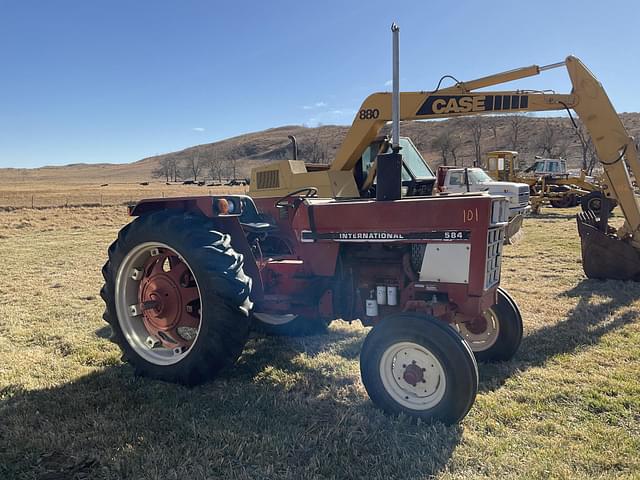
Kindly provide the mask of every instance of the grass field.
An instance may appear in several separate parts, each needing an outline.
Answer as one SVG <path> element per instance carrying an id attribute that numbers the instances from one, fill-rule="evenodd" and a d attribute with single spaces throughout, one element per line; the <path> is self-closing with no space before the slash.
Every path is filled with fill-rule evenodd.
<path id="1" fill-rule="evenodd" d="M 168 185 L 164 182 L 145 182 L 147 186 L 140 183 L 103 183 L 71 182 L 67 181 L 53 182 L 48 180 L 38 181 L 4 181 L 0 179 L 0 210 L 10 210 L 16 208 L 32 207 L 36 209 L 43 209 L 64 206 L 108 206 L 123 205 L 129 202 L 151 197 L 167 197 L 205 195 L 213 193 L 245 193 L 249 187 L 213 187 L 193 185 L 172 184 Z"/>
<path id="2" fill-rule="evenodd" d="M 98 294 L 102 281 L 100 273 L 107 247 L 127 219 L 123 207 L 0 211 L 0 466 L 0 479 L 160 479 L 337 478 L 403 479 L 536 478 L 640 478 L 640 284 L 586 280 L 582 272 L 573 210 L 545 210 L 543 216 L 525 220 L 525 241 L 504 251 L 503 284 L 520 304 L 525 322 L 525 339 L 515 359 L 504 364 L 480 365 L 481 383 L 476 404 L 460 426 L 429 425 L 383 415 L 369 400 L 359 378 L 358 353 L 368 329 L 338 321 L 331 325 L 330 334 L 298 339 L 251 338 L 239 363 L 215 382 L 192 389 L 134 377 L 129 366 L 121 363 L 118 349 L 108 341 L 109 332 L 101 318 L 103 306 Z"/>

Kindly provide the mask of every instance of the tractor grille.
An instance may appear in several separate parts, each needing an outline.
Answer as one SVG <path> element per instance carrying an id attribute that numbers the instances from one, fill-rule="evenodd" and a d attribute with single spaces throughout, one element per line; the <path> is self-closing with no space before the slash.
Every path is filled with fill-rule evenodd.
<path id="1" fill-rule="evenodd" d="M 524 205 L 528 204 L 529 200 L 529 187 L 527 186 L 521 186 L 520 188 L 519 186 L 518 200 L 518 204 L 520 205 Z"/>
<path id="2" fill-rule="evenodd" d="M 257 189 L 268 189 L 279 188 L 279 170 L 274 170 L 258 171 L 256 177 Z"/>
<path id="3" fill-rule="evenodd" d="M 485 277 L 485 289 L 488 289 L 498 283 L 500 279 L 501 257 L 502 248 L 504 240 L 504 229 L 500 227 L 498 228 L 492 228 L 488 230 L 487 255 Z"/>
<path id="4" fill-rule="evenodd" d="M 506 225 L 508 221 L 509 213 L 509 203 L 507 199 L 503 197 L 493 198 L 491 205 L 491 212 L 490 225 L 493 226 Z"/>

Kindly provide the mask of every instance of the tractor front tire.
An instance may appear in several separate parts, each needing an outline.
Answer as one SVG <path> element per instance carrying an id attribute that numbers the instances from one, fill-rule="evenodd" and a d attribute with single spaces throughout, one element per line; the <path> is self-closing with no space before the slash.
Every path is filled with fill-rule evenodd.
<path id="1" fill-rule="evenodd" d="M 229 236 L 213 230 L 211 221 L 204 216 L 191 213 L 160 211 L 137 218 L 120 231 L 117 239 L 108 250 L 109 258 L 102 270 L 105 282 L 100 294 L 107 306 L 103 317 L 112 328 L 112 340 L 119 345 L 126 360 L 134 367 L 136 374 L 161 380 L 189 385 L 195 385 L 211 379 L 224 367 L 234 363 L 241 353 L 249 335 L 251 303 L 249 297 L 252 280 L 243 273 L 243 257 L 232 249 Z"/>
<path id="2" fill-rule="evenodd" d="M 475 359 L 468 345 L 457 332 L 444 322 L 425 315 L 403 313 L 387 317 L 373 328 L 366 338 L 360 356 L 360 369 L 363 383 L 373 403 L 388 413 L 395 414 L 403 413 L 429 421 L 440 421 L 447 424 L 453 424 L 462 420 L 474 403 L 478 387 L 478 372 Z"/>
<path id="3" fill-rule="evenodd" d="M 460 323 L 456 325 L 459 332 L 468 343 L 478 362 L 505 361 L 511 359 L 515 354 L 520 346 L 523 334 L 523 324 L 521 314 L 518 306 L 514 299 L 503 289 L 499 287 L 497 293 L 498 300 L 496 304 L 484 312 L 482 321 L 478 323 Z"/>

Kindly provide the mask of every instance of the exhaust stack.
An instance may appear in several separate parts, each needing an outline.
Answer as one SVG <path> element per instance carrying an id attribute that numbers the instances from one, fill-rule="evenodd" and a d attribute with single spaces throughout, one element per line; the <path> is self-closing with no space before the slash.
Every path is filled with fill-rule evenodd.
<path id="1" fill-rule="evenodd" d="M 397 200 L 401 198 L 401 182 L 402 156 L 400 153 L 401 148 L 399 142 L 400 101 L 399 88 L 399 28 L 395 22 L 391 27 L 393 41 L 392 45 L 393 51 L 393 82 L 392 105 L 392 153 L 380 154 L 377 157 L 377 177 L 376 200 L 381 201 L 386 201 Z"/>

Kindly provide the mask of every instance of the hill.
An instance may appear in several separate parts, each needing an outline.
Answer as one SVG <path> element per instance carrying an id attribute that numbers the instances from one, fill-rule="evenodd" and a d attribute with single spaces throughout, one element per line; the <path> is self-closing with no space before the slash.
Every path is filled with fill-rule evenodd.
<path id="1" fill-rule="evenodd" d="M 186 165 L 197 160 L 202 166 L 198 176 L 210 176 L 209 164 L 216 164 L 217 176 L 232 177 L 235 165 L 236 177 L 247 177 L 252 166 L 267 161 L 291 158 L 291 146 L 287 135 L 296 135 L 299 147 L 299 158 L 311 162 L 330 162 L 348 131 L 348 126 L 325 125 L 313 128 L 298 126 L 285 126 L 239 136 L 216 142 L 194 146 L 175 152 L 149 157 L 129 164 L 78 164 L 63 166 L 52 166 L 33 169 L 0 169 L 0 183 L 29 182 L 84 183 L 129 183 L 149 180 L 162 164 L 167 162 L 183 167 L 183 178 L 194 177 Z M 474 135 L 478 136 L 480 155 L 495 149 L 516 149 L 527 164 L 536 155 L 561 156 L 567 159 L 570 167 L 579 169 L 582 157 L 581 144 L 568 117 L 549 117 L 504 115 L 504 116 L 461 118 L 437 121 L 402 122 L 401 134 L 410 137 L 433 167 L 443 162 L 443 151 L 449 163 L 471 165 L 476 155 Z M 640 134 L 640 113 L 624 113 L 620 115 L 628 131 L 637 138 Z"/>

